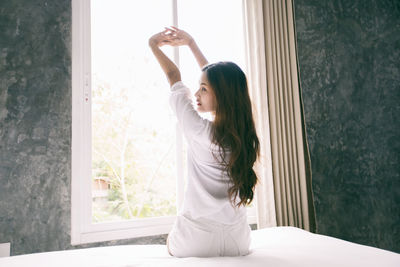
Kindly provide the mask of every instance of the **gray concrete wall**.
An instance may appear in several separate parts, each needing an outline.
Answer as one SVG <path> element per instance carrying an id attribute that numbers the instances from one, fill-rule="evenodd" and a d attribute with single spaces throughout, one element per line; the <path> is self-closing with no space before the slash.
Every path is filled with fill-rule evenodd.
<path id="1" fill-rule="evenodd" d="M 308 138 L 311 156 L 317 223 L 320 233 L 367 245 L 400 252 L 400 164 L 399 160 L 400 150 L 400 111 L 400 1 L 390 0 L 331 0 L 327 1 L 311 0 L 294 0 L 295 15 L 300 73 Z"/>

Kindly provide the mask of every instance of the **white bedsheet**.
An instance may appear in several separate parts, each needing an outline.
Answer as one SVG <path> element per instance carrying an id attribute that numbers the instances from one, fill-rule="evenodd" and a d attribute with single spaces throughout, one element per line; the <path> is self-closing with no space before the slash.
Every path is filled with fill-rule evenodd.
<path id="1" fill-rule="evenodd" d="M 246 257 L 193 258 L 177 258 L 169 256 L 164 245 L 129 245 L 93 248 L 31 254 L 4 258 L 0 258 L 0 267 L 40 266 L 42 267 L 53 266 L 61 267 L 66 266 L 159 266 L 195 267 L 202 266 L 212 267 L 237 266 L 244 267 L 261 266 L 282 267 L 301 266 L 342 267 L 346 266 L 359 267 L 400 267 L 400 254 L 367 246 L 357 244 L 326 236 L 315 234 L 293 227 L 275 227 L 260 230 L 252 231 L 252 238 L 251 253 Z"/>

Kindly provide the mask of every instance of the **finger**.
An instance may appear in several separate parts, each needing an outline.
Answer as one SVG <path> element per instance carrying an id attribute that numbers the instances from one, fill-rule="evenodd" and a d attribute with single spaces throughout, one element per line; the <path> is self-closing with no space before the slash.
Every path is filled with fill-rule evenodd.
<path id="1" fill-rule="evenodd" d="M 169 30 L 165 30 L 161 32 L 160 31 L 160 35 L 164 35 L 162 36 L 168 35 Z"/>
<path id="2" fill-rule="evenodd" d="M 173 36 L 173 37 L 177 36 L 177 32 L 173 30 L 166 27 L 165 26 L 166 30 L 165 29 L 166 34 L 164 34 L 170 37 Z"/>
<path id="3" fill-rule="evenodd" d="M 171 27 L 165 27 L 165 28 L 170 30 L 173 34 L 177 35 L 179 31 L 179 29 L 173 26 L 169 26 Z"/>
<path id="4" fill-rule="evenodd" d="M 167 27 L 164 27 L 166 30 L 171 32 L 175 32 L 175 30 L 171 28 Z"/>
<path id="5" fill-rule="evenodd" d="M 176 31 L 179 31 L 179 28 L 175 27 L 176 26 L 172 26 L 170 27 Z"/>
<path id="6" fill-rule="evenodd" d="M 176 27 L 174 26 L 173 26 L 168 26 L 170 27 L 165 27 L 174 31 L 180 30 Z"/>

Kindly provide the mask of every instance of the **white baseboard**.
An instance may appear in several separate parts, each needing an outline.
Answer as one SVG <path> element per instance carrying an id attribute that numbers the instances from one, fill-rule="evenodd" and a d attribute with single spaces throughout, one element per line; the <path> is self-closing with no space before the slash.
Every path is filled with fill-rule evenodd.
<path id="1" fill-rule="evenodd" d="M 10 243 L 1 243 L 0 246 L 0 258 L 3 257 L 9 257 L 10 255 Z"/>

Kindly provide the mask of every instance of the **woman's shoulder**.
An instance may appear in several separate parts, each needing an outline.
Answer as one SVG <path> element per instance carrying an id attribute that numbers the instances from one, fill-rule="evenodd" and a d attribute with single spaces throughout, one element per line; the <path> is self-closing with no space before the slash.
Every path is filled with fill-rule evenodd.
<path id="1" fill-rule="evenodd" d="M 186 90 L 184 91 L 188 90 L 190 91 L 188 87 L 180 80 L 180 81 L 175 82 L 170 88 L 170 89 L 172 92 L 182 90 Z"/>

